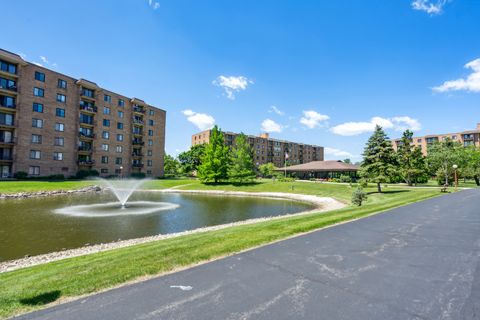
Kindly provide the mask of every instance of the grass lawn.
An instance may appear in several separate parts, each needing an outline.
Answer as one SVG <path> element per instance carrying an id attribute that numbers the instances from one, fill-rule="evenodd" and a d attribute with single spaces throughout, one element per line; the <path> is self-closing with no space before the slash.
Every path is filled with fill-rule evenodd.
<path id="1" fill-rule="evenodd" d="M 365 206 L 359 207 L 347 207 L 343 209 L 320 214 L 312 214 L 290 217 L 253 224 L 230 227 L 225 229 L 194 234 L 83 256 L 59 261 L 0 274 L 0 318 L 14 315 L 41 308 L 52 302 L 109 288 L 146 276 L 156 275 L 220 257 L 236 253 L 243 250 L 341 222 L 363 217 L 403 205 L 440 195 L 438 189 L 414 189 L 390 187 L 385 188 L 384 194 L 371 193 Z M 194 180 L 153 180 L 146 183 L 145 188 L 211 189 L 249 191 L 291 192 L 334 197 L 345 202 L 349 201 L 353 188 L 347 185 L 295 182 L 291 183 L 262 180 L 248 186 L 237 186 L 229 184 L 214 186 L 202 185 Z M 372 192 L 376 189 L 373 186 L 365 191 Z M 0 190 L 5 190 L 4 186 L 0 183 Z"/>
<path id="2" fill-rule="evenodd" d="M 88 180 L 84 181 L 23 181 L 0 181 L 0 194 L 4 194 L 26 192 L 50 191 L 57 190 L 68 190 L 77 189 L 91 185 L 97 184 L 94 180 Z"/>

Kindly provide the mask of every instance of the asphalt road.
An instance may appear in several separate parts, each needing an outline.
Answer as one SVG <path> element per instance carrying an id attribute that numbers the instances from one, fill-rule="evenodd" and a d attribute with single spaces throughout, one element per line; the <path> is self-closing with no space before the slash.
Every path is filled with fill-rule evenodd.
<path id="1" fill-rule="evenodd" d="M 480 319 L 480 190 L 468 190 L 392 210 L 386 213 L 304 235 L 173 274 L 116 289 L 20 317 L 20 319 L 113 319 L 308 319 Z"/>

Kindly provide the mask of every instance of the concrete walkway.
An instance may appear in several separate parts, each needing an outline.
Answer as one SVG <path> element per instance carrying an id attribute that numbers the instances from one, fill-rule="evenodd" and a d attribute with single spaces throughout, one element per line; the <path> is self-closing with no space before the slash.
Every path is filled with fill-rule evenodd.
<path id="1" fill-rule="evenodd" d="M 386 213 L 301 236 L 169 275 L 131 285 L 23 316 L 19 319 L 198 319 L 441 319 L 480 319 L 480 190 L 467 190 L 392 210 Z"/>

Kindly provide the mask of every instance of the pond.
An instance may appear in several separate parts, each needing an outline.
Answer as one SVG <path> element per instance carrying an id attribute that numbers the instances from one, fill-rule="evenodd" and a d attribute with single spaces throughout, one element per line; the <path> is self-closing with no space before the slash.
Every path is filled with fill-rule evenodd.
<path id="1" fill-rule="evenodd" d="M 68 249 L 81 247 L 87 244 L 96 244 L 162 234 L 172 233 L 256 218 L 290 214 L 312 209 L 314 206 L 308 203 L 283 199 L 214 195 L 184 194 L 147 192 L 137 192 L 129 200 L 130 205 L 123 211 L 115 201 L 114 197 L 108 194 L 78 194 L 37 198 L 0 200 L 0 261 L 8 260 Z M 111 214 L 113 205 L 118 213 Z"/>

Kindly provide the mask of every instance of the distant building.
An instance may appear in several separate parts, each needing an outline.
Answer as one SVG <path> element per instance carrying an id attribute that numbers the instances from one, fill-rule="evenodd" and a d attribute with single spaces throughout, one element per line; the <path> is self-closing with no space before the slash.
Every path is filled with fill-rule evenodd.
<path id="1" fill-rule="evenodd" d="M 322 161 L 324 158 L 324 148 L 320 146 L 298 143 L 270 138 L 268 133 L 264 133 L 259 136 L 248 135 L 248 140 L 253 151 L 254 162 L 257 166 L 263 164 L 272 162 L 277 167 L 281 167 L 285 166 L 286 155 L 288 155 L 288 161 L 291 165 L 307 163 L 313 161 Z M 207 143 L 210 141 L 211 130 L 207 130 L 196 134 L 192 135 L 191 142 L 192 146 Z M 235 145 L 235 137 L 239 134 L 231 132 L 224 132 L 226 144 L 230 146 Z"/>
<path id="2" fill-rule="evenodd" d="M 26 61 L 18 55 L 0 49 L 0 178 L 7 178 L 20 171 L 27 172 L 30 177 L 54 175 L 74 176 L 79 169 L 95 169 L 103 176 L 121 174 L 144 173 L 148 176 L 163 176 L 166 112 L 150 105 L 137 98 L 129 98 L 102 88 L 90 81 L 74 78 Z"/>
<path id="3" fill-rule="evenodd" d="M 464 146 L 480 146 L 480 123 L 477 123 L 476 129 L 453 133 L 439 134 L 434 134 L 423 136 L 413 137 L 412 145 L 416 146 L 421 148 L 423 154 L 427 155 L 428 151 L 428 147 L 436 142 L 443 141 L 449 139 L 460 142 Z M 401 143 L 401 139 L 392 140 L 392 144 L 395 151 L 397 151 L 398 147 Z"/>

